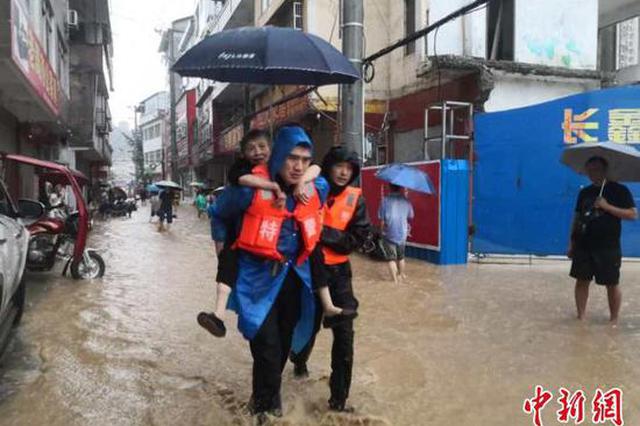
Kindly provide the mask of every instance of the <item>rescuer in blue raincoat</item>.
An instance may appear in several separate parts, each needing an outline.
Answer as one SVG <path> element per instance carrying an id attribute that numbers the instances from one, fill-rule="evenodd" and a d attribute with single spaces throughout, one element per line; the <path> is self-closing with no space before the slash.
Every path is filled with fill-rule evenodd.
<path id="1" fill-rule="evenodd" d="M 238 240 L 243 240 L 243 228 L 249 227 L 251 223 L 260 223 L 258 231 L 250 233 L 265 238 L 275 236 L 280 260 L 272 260 L 251 250 L 238 249 L 238 277 L 230 301 L 230 308 L 238 313 L 238 328 L 250 344 L 253 361 L 253 380 L 252 409 L 255 414 L 267 412 L 278 414 L 281 410 L 280 389 L 282 372 L 290 351 L 298 352 L 307 344 L 313 332 L 315 311 L 314 288 L 309 259 L 300 255 L 309 247 L 305 244 L 313 234 L 321 232 L 321 224 L 307 219 L 301 220 L 294 214 L 304 207 L 298 204 L 293 195 L 294 186 L 301 180 L 312 159 L 313 145 L 309 137 L 300 126 L 284 126 L 276 135 L 268 168 L 270 178 L 278 183 L 287 195 L 286 209 L 292 217 L 285 218 L 279 227 L 272 224 L 269 217 L 256 219 L 256 206 L 266 206 L 271 193 L 242 186 L 229 186 L 217 200 L 211 213 L 214 229 L 223 230 L 229 223 L 241 218 L 238 222 Z M 323 177 L 318 177 L 310 189 L 313 200 L 324 205 L 330 186 Z"/>

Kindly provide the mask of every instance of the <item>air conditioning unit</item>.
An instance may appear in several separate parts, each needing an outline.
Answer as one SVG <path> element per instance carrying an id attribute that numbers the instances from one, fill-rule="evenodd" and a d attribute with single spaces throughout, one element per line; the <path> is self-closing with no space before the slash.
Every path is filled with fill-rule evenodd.
<path id="1" fill-rule="evenodd" d="M 76 10 L 70 9 L 67 12 L 67 27 L 70 28 L 77 29 L 78 27 L 78 14 Z"/>

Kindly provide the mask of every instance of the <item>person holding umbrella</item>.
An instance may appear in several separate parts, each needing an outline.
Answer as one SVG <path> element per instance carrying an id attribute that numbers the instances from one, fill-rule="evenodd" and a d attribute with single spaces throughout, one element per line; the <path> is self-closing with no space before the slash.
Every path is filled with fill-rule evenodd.
<path id="1" fill-rule="evenodd" d="M 578 173 L 587 175 L 593 184 L 582 189 L 578 195 L 573 222 L 571 228 L 568 255 L 572 260 L 570 276 L 576 279 L 575 298 L 578 319 L 584 321 L 590 282 L 595 279 L 596 284 L 606 286 L 610 313 L 610 324 L 617 326 L 622 297 L 619 285 L 621 261 L 622 257 L 620 240 L 621 234 L 621 220 L 637 220 L 637 211 L 633 197 L 627 187 L 615 181 L 640 181 L 640 152 L 631 147 L 609 142 L 602 143 L 585 143 L 567 148 L 563 153 L 562 162 Z"/>
<path id="2" fill-rule="evenodd" d="M 389 257 L 388 262 L 389 269 L 395 285 L 406 279 L 405 268 L 405 253 L 406 241 L 408 237 L 410 228 L 408 221 L 414 217 L 414 213 L 412 205 L 405 195 L 405 190 L 400 186 L 393 184 L 389 184 L 389 188 L 390 194 L 384 197 L 380 206 L 378 214 L 381 224 L 383 232 L 383 236 L 387 245 Z"/>
<path id="3" fill-rule="evenodd" d="M 305 131 L 300 126 L 286 126 L 276 135 L 266 177 L 278 183 L 286 195 L 285 206 L 280 208 L 273 205 L 274 195 L 271 191 L 258 190 L 244 186 L 229 186 L 216 201 L 212 210 L 214 228 L 241 217 L 235 245 L 238 250 L 238 274 L 230 301 L 232 307 L 238 314 L 238 328 L 249 342 L 253 361 L 253 387 L 251 409 L 260 422 L 266 421 L 267 414 L 279 416 L 282 412 L 280 393 L 283 369 L 291 349 L 298 352 L 306 345 L 312 334 L 316 307 L 313 290 L 316 277 L 312 277 L 309 256 L 316 248 L 322 227 L 321 209 L 328 192 L 328 182 L 321 176 L 314 181 L 307 204 L 298 202 L 294 196 L 294 190 L 311 164 L 313 144 Z"/>
<path id="4" fill-rule="evenodd" d="M 158 226 L 158 232 L 161 232 L 165 230 L 164 222 L 166 221 L 166 229 L 168 232 L 173 221 L 173 194 L 171 189 L 167 188 L 164 188 L 160 190 L 158 197 L 159 201 L 159 207 L 157 213 L 159 219 Z"/>
<path id="5" fill-rule="evenodd" d="M 166 230 L 169 231 L 174 217 L 173 211 L 174 191 L 183 189 L 176 183 L 171 181 L 160 181 L 155 184 L 160 190 L 159 195 L 160 205 L 157 213 L 159 218 L 158 232 L 165 230 L 164 223 L 165 220 L 167 223 Z"/>
<path id="6" fill-rule="evenodd" d="M 414 217 L 413 208 L 405 193 L 405 188 L 426 194 L 434 194 L 433 185 L 428 175 L 416 168 L 405 164 L 391 164 L 377 172 L 376 177 L 389 183 L 390 194 L 383 199 L 378 212 L 378 216 L 381 222 L 382 230 L 388 253 L 388 266 L 393 279 L 396 284 L 405 279 L 405 247 L 409 232 L 409 225 L 408 221 Z"/>
<path id="7" fill-rule="evenodd" d="M 593 184 L 582 189 L 577 199 L 568 252 L 568 257 L 572 259 L 570 276 L 576 279 L 575 296 L 578 320 L 584 320 L 590 283 L 595 278 L 596 283 L 607 288 L 611 325 L 617 325 L 622 296 L 619 286 L 620 271 L 622 254 L 620 245 L 621 229 L 621 220 L 637 220 L 637 212 L 633 198 L 627 187 L 616 182 L 605 180 L 609 164 L 605 158 L 593 155 L 585 164 L 585 171 Z"/>
<path id="8" fill-rule="evenodd" d="M 293 188 L 302 178 L 311 160 L 312 142 L 300 126 L 286 126 L 278 132 L 269 166 L 269 178 L 281 184 L 286 195 L 285 212 L 275 212 L 265 197 L 273 193 L 245 188 L 229 188 L 223 193 L 213 209 L 213 220 L 223 221 L 242 216 L 242 224 L 236 245 L 240 249 L 238 278 L 232 299 L 240 318 L 238 327 L 251 343 L 254 366 L 252 407 L 260 423 L 264 422 L 266 412 L 277 413 L 281 411 L 280 393 L 281 375 L 291 348 L 296 352 L 304 347 L 312 333 L 315 303 L 312 291 L 312 274 L 308 257 L 317 244 L 322 228 L 321 208 L 328 191 L 327 181 L 320 176 L 310 188 L 309 199 L 301 204 L 294 197 Z M 293 29 L 267 26 L 256 28 L 240 28 L 222 31 L 207 37 L 191 48 L 173 65 L 172 70 L 183 76 L 207 78 L 221 81 L 249 84 L 321 86 L 331 84 L 352 84 L 361 78 L 360 71 L 355 68 L 352 62 L 328 42 L 314 35 Z M 284 262 L 256 262 L 255 254 L 259 242 L 263 258 L 284 258 Z M 275 217 L 267 217 L 270 211 Z"/>

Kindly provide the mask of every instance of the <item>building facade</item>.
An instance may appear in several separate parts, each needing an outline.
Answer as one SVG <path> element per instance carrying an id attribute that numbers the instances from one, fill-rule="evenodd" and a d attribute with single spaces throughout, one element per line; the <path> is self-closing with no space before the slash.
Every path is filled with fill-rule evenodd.
<path id="1" fill-rule="evenodd" d="M 599 37 L 598 56 L 600 70 L 614 73 L 614 83 L 620 85 L 640 83 L 640 3 L 633 0 L 625 0 L 614 2 L 599 0 Z"/>
<path id="2" fill-rule="evenodd" d="M 81 0 L 69 0 L 70 15 L 75 15 L 75 25 L 69 25 L 71 53 L 70 58 L 70 93 L 71 97 L 69 122 L 72 132 L 69 139 L 71 148 L 75 153 L 75 162 L 73 166 L 87 175 L 93 183 L 108 181 L 112 157 L 112 148 L 110 142 L 110 136 L 112 129 L 112 120 L 109 104 L 109 92 L 113 90 L 112 62 L 113 54 L 109 4 L 108 0 L 99 0 L 92 2 Z"/>
<path id="3" fill-rule="evenodd" d="M 8 0 L 0 3 L 0 16 L 9 17 L 0 23 L 0 116 L 0 151 L 23 154 L 49 160 L 72 162 L 67 148 L 70 131 L 68 124 L 69 92 L 69 64 L 68 9 L 67 2 L 60 0 L 35 0 L 27 2 L 20 0 Z M 24 171 L 22 175 L 8 176 L 9 186 L 16 196 L 31 196 L 30 192 L 34 186 L 32 174 Z"/>
<path id="4" fill-rule="evenodd" d="M 165 91 L 161 91 L 154 94 L 139 103 L 141 113 L 139 119 L 139 135 L 142 139 L 142 144 L 144 171 L 145 178 L 151 181 L 162 179 L 165 173 L 164 166 L 164 153 L 163 148 L 166 131 L 165 127 L 168 125 L 169 103 L 169 93 Z"/>
<path id="5" fill-rule="evenodd" d="M 165 130 L 165 136 L 163 139 L 164 161 L 164 165 L 166 177 L 175 181 L 183 182 L 190 179 L 186 176 L 190 171 L 188 168 L 184 168 L 184 159 L 181 160 L 177 150 L 178 131 L 177 120 L 177 110 L 178 100 L 182 98 L 186 88 L 185 84 L 188 80 L 184 80 L 178 75 L 170 71 L 171 66 L 181 54 L 180 46 L 182 40 L 188 32 L 189 27 L 193 18 L 191 15 L 172 22 L 170 27 L 162 32 L 160 45 L 158 50 L 162 55 L 167 66 L 167 84 L 169 96 L 169 109 L 168 120 L 169 124 Z M 174 167 L 178 175 L 174 177 Z M 174 156 L 174 149 L 176 153 Z"/>
<path id="6" fill-rule="evenodd" d="M 0 23 L 0 133 L 0 151 L 18 153 L 42 159 L 64 163 L 83 172 L 94 181 L 107 178 L 111 149 L 109 144 L 110 116 L 108 106 L 108 93 L 111 88 L 104 73 L 110 74 L 112 53 L 108 1 L 87 2 L 70 0 L 7 0 L 0 5 L 0 16 L 10 17 Z M 29 196 L 34 186 L 32 173 L 24 172 L 8 184 L 19 196 Z"/>
<path id="7" fill-rule="evenodd" d="M 111 135 L 111 142 L 113 150 L 111 172 L 111 181 L 113 185 L 131 190 L 135 188 L 135 183 L 136 175 L 135 164 L 133 160 L 134 156 L 134 148 L 132 144 L 133 140 L 128 122 L 124 121 L 115 126 Z"/>
<path id="8" fill-rule="evenodd" d="M 373 62 L 374 77 L 365 83 L 365 106 L 363 150 L 367 164 L 447 158 L 471 158 L 473 143 L 473 112 L 498 111 L 526 106 L 614 84 L 626 84 L 638 81 L 639 34 L 638 3 L 632 0 L 613 3 L 600 0 L 539 1 L 534 4 L 525 0 L 505 0 L 483 6 L 443 25 L 436 31 Z M 321 156 L 331 145 L 339 143 L 339 86 L 320 87 L 316 93 L 293 99 L 274 108 L 269 105 L 301 89 L 293 86 L 254 87 L 247 93 L 242 85 L 189 79 L 182 81 L 183 90 L 196 90 L 197 149 L 191 150 L 195 176 L 216 185 L 224 183 L 226 171 L 237 149 L 248 119 L 253 127 L 272 129 L 285 122 L 297 121 L 308 128 L 318 147 L 317 154 Z M 228 0 L 211 6 L 214 12 L 205 19 L 196 14 L 189 19 L 179 54 L 206 35 L 241 26 L 288 26 L 316 34 L 340 49 L 342 45 L 340 0 Z M 365 57 L 444 17 L 469 3 L 465 0 L 404 0 L 384 1 L 364 0 L 366 49 Z M 244 106 L 248 96 L 249 112 Z"/>

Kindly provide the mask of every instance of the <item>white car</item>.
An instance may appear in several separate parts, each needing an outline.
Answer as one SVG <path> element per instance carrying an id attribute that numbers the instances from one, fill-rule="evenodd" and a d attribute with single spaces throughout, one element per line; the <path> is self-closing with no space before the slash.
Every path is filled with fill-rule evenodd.
<path id="1" fill-rule="evenodd" d="M 29 242 L 29 234 L 22 221 L 26 218 L 41 212 L 41 204 L 22 200 L 18 209 L 9 195 L 4 184 L 0 178 L 0 356 L 6 346 L 12 326 L 17 325 L 21 318 L 25 302 L 25 285 L 23 277 Z M 24 207 L 24 213 L 31 210 L 28 214 L 20 214 Z"/>

